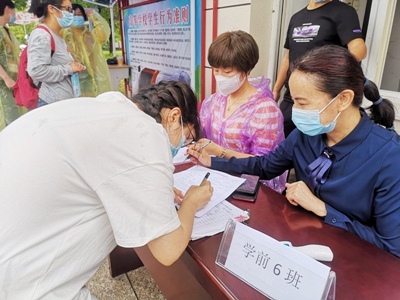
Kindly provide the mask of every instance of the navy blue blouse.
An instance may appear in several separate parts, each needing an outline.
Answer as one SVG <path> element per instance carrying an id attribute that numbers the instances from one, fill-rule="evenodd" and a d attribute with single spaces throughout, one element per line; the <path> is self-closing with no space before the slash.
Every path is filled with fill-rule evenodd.
<path id="1" fill-rule="evenodd" d="M 308 182 L 307 166 L 314 161 L 328 148 L 333 155 L 331 168 L 325 184 L 317 183 L 314 192 L 316 196 L 326 203 L 327 214 L 324 219 L 326 223 L 343 228 L 395 255 L 400 257 L 400 139 L 398 135 L 374 124 L 364 112 L 360 122 L 352 132 L 340 142 L 331 147 L 327 146 L 324 141 L 324 135 L 308 136 L 295 129 L 275 150 L 266 156 L 259 156 L 242 159 L 231 158 L 231 159 L 212 158 L 212 168 L 226 172 L 255 174 L 264 179 L 271 179 L 281 174 L 288 169 L 294 168 L 298 181 Z"/>

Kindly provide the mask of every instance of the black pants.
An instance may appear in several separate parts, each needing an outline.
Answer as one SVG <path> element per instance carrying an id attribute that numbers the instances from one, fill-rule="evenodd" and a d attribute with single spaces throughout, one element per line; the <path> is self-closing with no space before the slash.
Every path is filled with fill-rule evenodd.
<path id="1" fill-rule="evenodd" d="M 280 108 L 284 117 L 284 132 L 286 139 L 288 136 L 296 127 L 292 121 L 291 116 L 292 118 L 292 108 L 294 103 L 289 92 L 287 91 L 286 91 L 282 101 L 280 104 Z"/>

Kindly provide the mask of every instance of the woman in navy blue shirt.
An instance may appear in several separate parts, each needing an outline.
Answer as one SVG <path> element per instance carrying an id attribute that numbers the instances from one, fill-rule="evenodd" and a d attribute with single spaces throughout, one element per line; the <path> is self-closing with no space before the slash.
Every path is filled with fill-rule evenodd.
<path id="1" fill-rule="evenodd" d="M 400 138 L 394 131 L 393 123 L 395 115 L 392 103 L 380 96 L 377 86 L 366 78 L 359 63 L 345 48 L 330 45 L 311 50 L 292 64 L 289 84 L 294 102 L 292 119 L 297 127 L 278 147 L 275 151 L 266 156 L 259 156 L 241 159 L 225 159 L 209 156 L 205 149 L 199 153 L 192 150 L 187 151 L 193 156 L 192 161 L 225 172 L 257 174 L 263 179 L 271 179 L 294 167 L 297 181 L 287 185 L 286 197 L 291 204 L 299 205 L 323 218 L 326 223 L 343 228 L 395 255 L 400 256 Z M 361 106 L 364 95 L 372 104 L 369 115 Z"/>

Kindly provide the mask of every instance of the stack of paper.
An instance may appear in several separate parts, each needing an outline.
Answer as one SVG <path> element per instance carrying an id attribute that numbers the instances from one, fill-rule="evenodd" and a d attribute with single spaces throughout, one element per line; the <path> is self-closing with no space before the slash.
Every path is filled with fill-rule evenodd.
<path id="1" fill-rule="evenodd" d="M 199 218 L 195 218 L 194 223 L 191 239 L 194 240 L 202 238 L 207 236 L 211 236 L 224 231 L 226 224 L 229 219 L 235 220 L 241 222 L 249 218 L 248 212 L 244 211 L 237 207 L 227 201 L 223 201 L 216 206 L 203 216 Z"/>
<path id="2" fill-rule="evenodd" d="M 174 175 L 174 186 L 185 194 L 188 189 L 193 185 L 199 185 L 202 181 L 207 173 L 211 173 L 208 179 L 214 189 L 213 195 L 210 202 L 203 208 L 196 212 L 192 236 L 192 240 L 198 239 L 207 236 L 211 236 L 223 231 L 228 220 L 230 219 L 242 221 L 248 218 L 248 214 L 225 200 L 234 191 L 245 181 L 245 179 L 234 176 L 218 171 L 213 170 L 200 166 L 194 166 L 186 170 L 175 174 Z"/>
<path id="3" fill-rule="evenodd" d="M 205 207 L 201 209 L 196 212 L 196 217 L 201 217 L 204 215 L 214 207 L 229 197 L 231 193 L 235 191 L 245 180 L 245 179 L 227 174 L 222 172 L 213 170 L 200 166 L 196 165 L 184 171 L 174 174 L 174 186 L 185 194 L 188 189 L 193 185 L 200 185 L 208 171 L 211 174 L 208 178 L 214 190 L 213 195 L 209 203 Z"/>

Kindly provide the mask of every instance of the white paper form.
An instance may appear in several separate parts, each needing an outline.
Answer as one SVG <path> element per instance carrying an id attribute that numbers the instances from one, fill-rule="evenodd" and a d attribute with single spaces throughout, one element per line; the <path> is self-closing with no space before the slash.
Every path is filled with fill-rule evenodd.
<path id="1" fill-rule="evenodd" d="M 173 164 L 177 164 L 185 162 L 190 162 L 190 160 L 188 158 L 186 161 L 187 156 L 185 154 L 188 148 L 186 147 L 181 147 L 175 157 L 173 157 Z"/>
<path id="2" fill-rule="evenodd" d="M 209 211 L 215 206 L 224 200 L 243 183 L 245 179 L 227 174 L 222 172 L 213 170 L 200 166 L 196 165 L 184 171 L 177 173 L 173 174 L 174 180 L 174 187 L 180 190 L 185 194 L 188 189 L 193 185 L 200 185 L 206 174 L 210 171 L 210 175 L 208 179 L 210 181 L 214 191 L 210 201 L 205 207 L 197 211 L 195 215 L 197 217 L 201 217 Z"/>
<path id="3" fill-rule="evenodd" d="M 237 207 L 225 200 L 220 203 L 214 207 L 206 214 L 199 218 L 195 218 L 194 223 L 191 239 L 194 240 L 202 238 L 207 236 L 211 236 L 221 232 L 225 230 L 226 224 L 229 219 L 241 221 L 244 218 L 241 216 L 248 216 L 248 213 Z"/>

